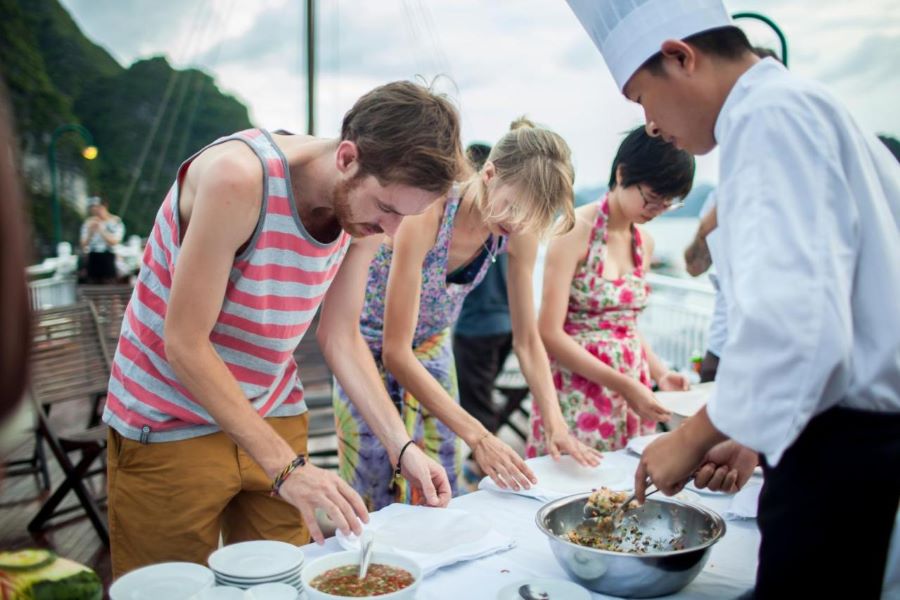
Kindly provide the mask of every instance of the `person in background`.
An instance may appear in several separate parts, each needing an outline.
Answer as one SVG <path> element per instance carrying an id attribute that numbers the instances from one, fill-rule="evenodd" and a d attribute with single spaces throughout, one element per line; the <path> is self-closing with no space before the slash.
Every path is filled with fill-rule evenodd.
<path id="1" fill-rule="evenodd" d="M 700 382 L 704 383 L 715 380 L 722 349 L 727 338 L 727 320 L 725 300 L 721 292 L 720 273 L 710 273 L 708 277 L 715 291 L 714 306 L 707 337 L 707 347 L 700 366 Z M 684 255 L 687 273 L 696 278 L 709 270 L 712 264 L 709 245 L 713 243 L 716 236 L 716 206 L 715 191 L 708 195 L 700 212 L 701 216 L 696 234 L 690 245 L 686 249 Z"/>
<path id="2" fill-rule="evenodd" d="M 496 262 L 489 264 L 483 280 L 466 297 L 453 331 L 453 347 L 461 407 L 480 422 L 491 434 L 496 434 L 501 425 L 492 401 L 495 381 L 511 351 L 513 342 L 507 288 L 508 257 L 505 253 L 496 257 Z M 485 143 L 472 143 L 466 149 L 466 155 L 474 172 L 480 172 L 492 148 Z M 484 475 L 476 461 L 469 459 L 462 469 L 468 483 L 475 485 Z"/>
<path id="3" fill-rule="evenodd" d="M 640 226 L 679 205 L 692 186 L 695 167 L 693 157 L 663 141 L 649 137 L 642 126 L 631 131 L 620 145 L 610 170 L 609 191 L 603 199 L 577 208 L 575 228 L 551 242 L 547 251 L 540 316 L 540 332 L 551 360 L 556 391 L 568 426 L 581 441 L 602 452 L 624 448 L 630 438 L 655 432 L 657 423 L 667 421 L 670 415 L 653 397 L 651 379 L 662 390 L 684 390 L 690 385 L 685 375 L 669 370 L 638 332 L 638 317 L 648 302 L 649 288 L 645 277 L 653 251 L 653 238 Z M 533 410 L 527 456 L 543 454 L 542 435 L 543 421 L 539 410 Z"/>
<path id="4" fill-rule="evenodd" d="M 493 384 L 512 348 L 512 330 L 507 289 L 508 254 L 500 254 L 494 263 L 488 265 L 484 279 L 466 297 L 454 328 L 453 345 L 459 387 L 460 403 L 463 409 L 480 421 L 489 432 L 496 433 L 499 426 L 492 402 Z M 475 172 L 480 171 L 490 151 L 490 147 L 485 144 L 472 144 L 465 150 Z"/>
<path id="5" fill-rule="evenodd" d="M 880 598 L 890 543 L 900 501 L 900 315 L 900 167 L 883 144 L 862 129 L 850 113 L 822 85 L 798 77 L 774 59 L 755 56 L 745 34 L 735 27 L 722 0 L 675 2 L 668 0 L 567 0 L 603 55 L 623 96 L 643 107 L 648 132 L 700 156 L 720 147 L 716 213 L 721 246 L 712 248 L 715 267 L 725 274 L 722 288 L 728 309 L 728 336 L 718 369 L 717 384 L 706 406 L 672 432 L 661 436 L 643 451 L 634 480 L 639 502 L 651 482 L 667 495 L 679 492 L 704 461 L 734 466 L 748 479 L 758 452 L 763 455 L 764 483 L 759 497 L 758 520 L 761 536 L 755 598 L 780 598 L 801 581 L 804 596 Z"/>
<path id="6" fill-rule="evenodd" d="M 122 242 L 125 234 L 125 228 L 121 219 L 109 212 L 107 199 L 92 195 L 88 200 L 88 209 L 91 215 L 82 223 L 80 238 L 80 244 L 87 261 L 87 277 L 88 283 L 95 284 L 115 283 L 117 279 L 116 260 L 115 248 Z"/>
<path id="7" fill-rule="evenodd" d="M 368 285 L 359 287 L 360 276 L 354 274 L 351 287 L 335 281 L 336 290 L 357 303 L 358 326 L 344 334 L 364 338 L 381 367 L 384 383 L 412 438 L 445 467 L 454 493 L 458 492 L 462 458 L 460 439 L 471 449 L 479 467 L 501 487 L 516 489 L 531 487 L 536 478 L 519 455 L 459 406 L 450 329 L 458 317 L 464 298 L 482 281 L 489 266 L 501 254 L 509 252 L 508 289 L 514 348 L 536 401 L 549 416 L 545 445 L 555 458 L 567 452 L 582 464 L 597 465 L 599 455 L 569 434 L 556 402 L 547 357 L 539 336 L 534 311 L 532 278 L 539 237 L 551 227 L 558 212 L 564 215 L 560 229 L 571 226 L 574 175 L 568 146 L 559 135 L 520 118 L 494 147 L 484 165 L 423 214 L 406 220 L 391 239 L 377 246 L 373 240 L 369 255 L 360 257 L 358 268 L 368 270 Z M 417 498 L 402 481 L 395 481 L 385 452 L 347 396 L 348 381 L 338 375 L 334 393 L 341 475 L 362 495 L 371 510 L 396 502 L 417 503 Z M 342 353 L 343 360 L 358 360 L 352 355 Z"/>

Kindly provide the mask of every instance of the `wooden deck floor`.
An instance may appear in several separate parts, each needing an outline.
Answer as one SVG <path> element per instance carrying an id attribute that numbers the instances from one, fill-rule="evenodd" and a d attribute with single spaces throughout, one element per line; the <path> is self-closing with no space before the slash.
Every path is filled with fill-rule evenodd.
<path id="1" fill-rule="evenodd" d="M 40 482 L 36 476 L 26 475 L 6 478 L 0 484 L 0 549 L 18 549 L 38 547 L 52 549 L 58 554 L 93 568 L 108 586 L 111 573 L 109 553 L 98 537 L 86 516 L 80 511 L 63 516 L 43 532 L 33 535 L 27 530 L 27 524 L 39 510 L 49 493 L 42 491 Z M 34 447 L 33 436 L 16 448 L 8 458 L 12 460 L 30 457 Z M 55 458 L 49 457 L 48 464 L 51 476 L 51 487 L 65 479 Z M 104 475 L 99 475 L 91 481 L 95 492 L 101 492 L 106 483 Z M 74 506 L 78 504 L 75 494 L 70 494 L 62 506 Z"/>

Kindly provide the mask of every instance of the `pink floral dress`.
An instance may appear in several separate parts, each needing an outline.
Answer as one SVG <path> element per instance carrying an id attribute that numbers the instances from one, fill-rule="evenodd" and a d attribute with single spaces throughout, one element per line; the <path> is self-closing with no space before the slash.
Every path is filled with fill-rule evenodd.
<path id="1" fill-rule="evenodd" d="M 589 244 L 586 260 L 577 268 L 571 284 L 568 307 L 564 328 L 565 332 L 597 358 L 618 371 L 650 387 L 649 364 L 637 331 L 637 318 L 648 302 L 649 288 L 644 277 L 643 250 L 639 231 L 632 226 L 634 270 L 617 280 L 605 279 L 602 274 L 607 252 L 608 197 L 601 201 Z M 566 369 L 551 358 L 553 377 L 563 415 L 571 432 L 584 443 L 600 451 L 611 451 L 625 447 L 631 437 L 653 433 L 657 423 L 641 420 L 621 395 Z M 536 403 L 532 410 L 526 454 L 529 458 L 546 454 L 542 417 Z"/>

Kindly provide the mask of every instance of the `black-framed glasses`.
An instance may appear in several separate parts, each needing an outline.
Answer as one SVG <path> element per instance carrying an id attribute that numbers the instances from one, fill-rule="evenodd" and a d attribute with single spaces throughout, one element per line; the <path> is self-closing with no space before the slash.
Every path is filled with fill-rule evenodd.
<path id="1" fill-rule="evenodd" d="M 663 212 L 668 212 L 676 210 L 684 206 L 684 199 L 680 198 L 676 199 L 670 198 L 663 199 L 657 198 L 650 198 L 644 193 L 640 184 L 636 185 L 644 204 L 644 208 L 651 207 L 655 209 L 662 209 Z"/>

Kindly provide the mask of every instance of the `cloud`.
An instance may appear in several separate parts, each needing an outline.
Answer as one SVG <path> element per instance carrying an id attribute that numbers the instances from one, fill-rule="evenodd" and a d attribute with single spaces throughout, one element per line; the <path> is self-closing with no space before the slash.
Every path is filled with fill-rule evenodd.
<path id="1" fill-rule="evenodd" d="M 600 56 L 565 3 L 560 0 L 381 0 L 318 0 L 318 133 L 336 135 L 342 115 L 362 93 L 386 81 L 441 74 L 451 75 L 456 87 L 445 84 L 460 105 L 465 140 L 497 140 L 513 118 L 523 113 L 555 129 L 570 143 L 578 170 L 577 185 L 587 187 L 604 182 L 622 133 L 643 121 L 640 109 L 621 98 Z M 61 0 L 88 35 L 126 64 L 141 56 L 166 52 L 176 65 L 198 65 L 215 75 L 220 87 L 247 102 L 256 125 L 305 131 L 305 30 L 302 1 L 287 0 Z M 776 20 L 789 38 L 792 71 L 824 82 L 868 130 L 900 134 L 900 113 L 893 108 L 900 93 L 900 80 L 893 72 L 900 56 L 900 4 L 893 0 L 868 0 L 864 3 L 848 3 L 844 0 L 725 0 L 731 11 L 760 11 Z M 716 181 L 717 155 L 698 159 L 697 181 Z M 774 41 L 772 34 L 754 28 L 751 35 Z"/>

